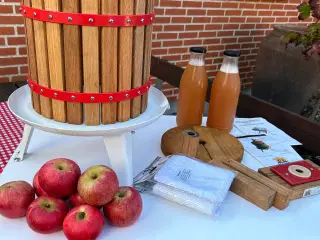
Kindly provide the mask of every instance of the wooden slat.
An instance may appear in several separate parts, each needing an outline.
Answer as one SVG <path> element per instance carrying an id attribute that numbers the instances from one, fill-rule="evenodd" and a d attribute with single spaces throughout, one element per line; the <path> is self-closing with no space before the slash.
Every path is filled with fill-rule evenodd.
<path id="1" fill-rule="evenodd" d="M 144 66 L 143 83 L 146 83 L 149 79 L 150 75 L 151 59 L 152 38 L 152 25 L 149 25 L 145 27 L 145 41 L 144 60 Z M 141 111 L 142 113 L 146 110 L 148 101 L 148 94 L 146 94 L 142 96 L 142 100 Z M 146 13 L 152 13 L 153 11 L 153 0 L 147 0 Z"/>
<path id="2" fill-rule="evenodd" d="M 84 92 L 88 92 L 99 93 L 99 80 L 100 76 L 99 71 L 99 29 L 98 27 L 82 26 L 83 64 L 84 86 Z M 100 104 L 85 104 L 85 125 L 100 125 Z M 99 0 L 82 0 L 82 13 L 86 13 L 99 14 Z"/>
<path id="3" fill-rule="evenodd" d="M 60 24 L 54 23 L 50 23 L 46 22 L 47 38 L 47 42 L 49 62 L 50 84 L 51 88 L 59 90 L 65 90 L 64 66 L 63 55 L 63 50 L 62 27 Z M 63 101 L 53 100 L 52 101 L 53 120 L 60 122 L 67 122 L 66 111 L 66 102 Z M 61 0 L 51 0 L 49 1 L 44 1 L 46 10 L 61 11 Z"/>
<path id="4" fill-rule="evenodd" d="M 28 71 L 30 76 L 33 81 L 37 83 L 38 82 L 37 69 L 36 57 L 35 46 L 34 34 L 33 25 L 33 20 L 28 18 L 25 18 L 25 23 L 26 35 L 27 45 L 28 65 Z M 33 107 L 36 112 L 40 114 L 41 113 L 40 104 L 40 100 L 39 95 L 33 92 L 32 93 L 32 101 Z M 24 0 L 24 5 L 29 6 L 31 6 L 31 0 Z"/>
<path id="5" fill-rule="evenodd" d="M 131 89 L 132 69 L 132 63 L 133 33 L 133 27 L 122 27 L 119 31 L 119 56 L 118 63 L 119 67 L 118 74 L 119 78 L 118 83 L 118 91 L 122 91 Z M 123 101 L 118 103 L 118 115 L 117 117 L 119 122 L 129 121 L 131 112 L 130 110 L 131 108 L 131 101 L 129 100 L 127 101 Z M 134 0 L 127 1 L 129 0 L 119 0 L 119 15 L 132 15 L 134 11 Z"/>
<path id="6" fill-rule="evenodd" d="M 118 88 L 118 27 L 103 27 L 101 34 L 101 67 L 102 77 L 101 81 L 102 87 L 102 92 L 117 92 Z M 103 103 L 102 106 L 102 124 L 109 124 L 116 123 L 117 119 L 117 103 Z M 102 1 L 101 6 L 101 10 L 102 14 L 118 14 L 119 8 L 118 0 L 112 1 Z"/>
<path id="7" fill-rule="evenodd" d="M 83 79 L 82 70 L 82 61 L 81 30 L 81 26 L 67 25 L 63 25 L 64 41 L 64 49 L 65 69 L 66 91 L 73 92 L 82 92 Z M 78 124 L 78 125 L 83 123 L 83 112 L 82 110 L 83 106 L 81 103 L 77 103 L 67 102 L 67 119 L 68 123 L 73 124 Z M 66 1 L 62 1 L 62 8 L 64 12 L 80 12 L 80 0 L 70 0 Z"/>
<path id="8" fill-rule="evenodd" d="M 276 191 L 241 173 L 238 173 L 231 186 L 230 190 L 236 194 L 243 198 L 262 209 L 267 210 L 272 207 L 276 195 Z M 215 166 L 231 170 L 233 170 L 218 160 L 212 160 L 210 156 L 204 146 L 200 144 L 198 148 L 198 153 L 196 154 L 202 158 L 200 159 L 211 164 Z"/>
<path id="9" fill-rule="evenodd" d="M 134 27 L 133 51 L 133 69 L 132 88 L 136 88 L 141 86 L 143 83 L 143 74 L 144 44 L 144 37 L 145 39 L 144 33 L 145 27 L 143 26 L 139 26 L 141 27 Z M 141 97 L 136 97 L 138 98 L 133 99 L 131 103 L 131 118 L 134 118 L 139 116 L 141 112 Z M 135 0 L 135 15 L 144 14 L 146 10 L 146 0 Z"/>
<path id="10" fill-rule="evenodd" d="M 46 23 L 39 21 L 33 21 L 34 27 L 35 47 L 36 51 L 37 67 L 38 79 L 38 83 L 46 87 L 50 87 L 50 80 L 49 73 L 47 45 L 46 27 Z M 52 103 L 51 99 L 40 96 L 40 103 L 41 113 L 44 117 L 52 119 Z M 32 0 L 32 7 L 42 9 L 44 9 L 44 5 L 43 0 Z"/>
<path id="11" fill-rule="evenodd" d="M 281 210 L 285 209 L 289 204 L 291 198 L 292 192 L 292 191 L 266 177 L 265 176 L 250 169 L 244 165 L 235 161 L 231 160 L 224 160 L 223 163 L 228 166 L 232 168 L 261 183 L 272 189 L 274 189 L 277 193 L 274 203 L 274 207 Z"/>

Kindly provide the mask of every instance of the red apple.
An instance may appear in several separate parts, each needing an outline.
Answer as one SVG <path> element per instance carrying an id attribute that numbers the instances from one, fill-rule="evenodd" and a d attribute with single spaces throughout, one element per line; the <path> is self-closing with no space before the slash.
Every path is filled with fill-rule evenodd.
<path id="1" fill-rule="evenodd" d="M 63 231 L 68 240 L 93 240 L 97 238 L 101 233 L 103 229 L 104 223 L 104 219 L 103 215 L 100 210 L 96 208 L 89 205 L 83 205 L 75 208 L 71 210 L 65 218 L 63 224 Z"/>
<path id="2" fill-rule="evenodd" d="M 72 195 L 69 199 L 69 201 L 72 206 L 73 207 L 82 206 L 80 205 L 85 205 L 88 203 L 85 203 L 78 193 L 76 193 Z"/>
<path id="3" fill-rule="evenodd" d="M 54 199 L 56 198 L 42 196 L 33 201 L 29 207 L 27 212 L 26 219 L 28 224 L 30 228 L 36 232 L 44 234 L 49 234 L 61 230 L 62 228 L 63 221 L 68 212 L 68 207 L 64 201 L 60 199 Z"/>
<path id="4" fill-rule="evenodd" d="M 41 187 L 38 180 L 39 170 L 34 177 L 33 182 L 33 186 L 35 190 L 36 194 L 38 197 L 43 196 L 48 196 L 48 195 Z"/>
<path id="5" fill-rule="evenodd" d="M 104 213 L 110 224 L 119 227 L 125 227 L 129 226 L 133 224 L 137 221 L 141 214 L 142 210 L 142 199 L 138 191 L 131 187 L 120 187 L 117 192 L 114 196 L 111 202 L 104 206 L 103 209 Z"/>
<path id="6" fill-rule="evenodd" d="M 49 161 L 43 165 L 39 171 L 38 180 L 40 185 L 45 192 L 50 196 L 56 198 L 62 198 L 71 196 L 72 194 L 76 192 L 78 179 L 81 173 L 79 166 L 73 161 L 68 159 L 60 158 Z"/>
<path id="7" fill-rule="evenodd" d="M 25 216 L 28 208 L 31 203 L 35 198 L 35 192 L 32 186 L 28 183 L 24 181 L 12 181 L 0 186 L 0 215 L 4 215 L 2 216 L 13 219 L 16 218 L 20 218 Z"/>
<path id="8" fill-rule="evenodd" d="M 99 166 L 94 166 L 87 169 L 80 177 L 78 183 L 78 192 L 82 199 L 88 204 L 94 206 L 102 206 L 106 204 L 111 201 L 119 186 L 118 178 L 115 173 L 112 169 L 102 165 L 97 165 Z"/>

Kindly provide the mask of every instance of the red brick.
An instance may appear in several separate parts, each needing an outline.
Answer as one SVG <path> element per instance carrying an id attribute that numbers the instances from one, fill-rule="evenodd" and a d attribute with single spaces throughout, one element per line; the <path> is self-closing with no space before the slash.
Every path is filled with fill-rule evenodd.
<path id="1" fill-rule="evenodd" d="M 163 29 L 162 25 L 154 25 L 153 28 L 153 32 L 162 32 L 163 30 Z"/>
<path id="2" fill-rule="evenodd" d="M 152 44 L 152 48 L 161 47 L 161 42 L 153 42 Z"/>
<path id="3" fill-rule="evenodd" d="M 24 74 L 22 73 L 28 73 L 28 66 L 20 66 L 20 73 Z"/>
<path id="4" fill-rule="evenodd" d="M 0 68 L 0 75 L 7 75 L 18 74 L 18 68 L 16 67 L 8 67 L 6 68 Z"/>
<path id="5" fill-rule="evenodd" d="M 16 55 L 16 48 L 0 48 L 0 56 L 5 56 Z"/>
<path id="6" fill-rule="evenodd" d="M 27 76 L 26 75 L 23 75 L 19 76 L 13 76 L 11 80 L 13 82 L 23 81 L 27 80 Z"/>
<path id="7" fill-rule="evenodd" d="M 186 14 L 186 10 L 184 9 L 166 9 L 166 15 L 184 15 Z"/>
<path id="8" fill-rule="evenodd" d="M 218 37 L 227 36 L 233 36 L 234 32 L 232 31 L 219 31 L 217 34 Z"/>
<path id="9" fill-rule="evenodd" d="M 13 13 L 13 6 L 7 5 L 1 5 L 0 10 L 0 14 L 6 14 Z"/>
<path id="10" fill-rule="evenodd" d="M 258 12 L 259 11 L 247 10 L 243 10 L 242 15 L 245 16 L 257 16 Z"/>
<path id="11" fill-rule="evenodd" d="M 216 37 L 217 33 L 218 32 L 209 31 L 211 32 L 200 32 L 199 35 L 200 38 L 209 38 Z"/>
<path id="12" fill-rule="evenodd" d="M 238 36 L 248 36 L 250 32 L 248 31 L 235 31 L 235 34 L 233 35 Z"/>
<path id="13" fill-rule="evenodd" d="M 212 23 L 225 23 L 229 22 L 229 17 L 212 17 Z"/>
<path id="14" fill-rule="evenodd" d="M 209 10 L 207 11 L 207 15 L 217 16 L 221 16 L 225 15 L 225 11 L 220 9 L 215 9 L 213 10 Z"/>
<path id="15" fill-rule="evenodd" d="M 157 39 L 177 39 L 178 35 L 177 33 L 158 33 L 157 35 Z"/>
<path id="16" fill-rule="evenodd" d="M 0 58 L 0 66 L 19 65 L 20 64 L 27 64 L 27 58 L 25 57 L 12 57 L 10 58 Z"/>
<path id="17" fill-rule="evenodd" d="M 286 11 L 285 14 L 286 12 L 286 16 L 296 16 L 297 18 L 298 14 L 297 12 L 292 12 Z"/>
<path id="18" fill-rule="evenodd" d="M 202 40 L 184 40 L 184 45 L 188 46 L 192 45 L 196 46 L 197 45 L 201 45 L 202 44 Z"/>
<path id="19" fill-rule="evenodd" d="M 24 20 L 22 16 L 12 16 L 8 15 L 10 16 L 0 16 L 0 23 L 3 24 L 13 25 L 16 24 L 23 24 L 24 22 Z"/>
<path id="20" fill-rule="evenodd" d="M 156 21 L 155 19 L 156 24 L 161 23 L 170 23 L 170 17 L 156 17 Z"/>
<path id="21" fill-rule="evenodd" d="M 239 24 L 224 24 L 223 27 L 223 29 L 238 29 L 239 28 Z"/>
<path id="22" fill-rule="evenodd" d="M 25 30 L 24 27 L 17 27 L 18 34 L 20 35 L 24 35 L 25 34 Z"/>
<path id="23" fill-rule="evenodd" d="M 222 38 L 210 38 L 208 39 L 204 39 L 203 42 L 204 45 L 219 44 L 220 43 Z"/>
<path id="24" fill-rule="evenodd" d="M 173 25 L 169 24 L 171 25 L 164 25 L 164 31 L 183 31 L 185 30 L 185 26 L 183 25 Z M 192 26 L 191 24 L 190 26 Z"/>
<path id="25" fill-rule="evenodd" d="M 272 16 L 272 11 L 258 11 L 258 16 Z"/>
<path id="26" fill-rule="evenodd" d="M 236 40 L 236 38 L 222 38 L 221 41 L 221 43 L 225 43 L 223 44 L 230 43 L 234 43 Z"/>
<path id="27" fill-rule="evenodd" d="M 230 22 L 244 23 L 246 20 L 246 18 L 244 17 L 230 17 Z"/>
<path id="28" fill-rule="evenodd" d="M 168 53 L 167 49 L 152 49 L 152 55 L 166 55 Z"/>
<path id="29" fill-rule="evenodd" d="M 186 30 L 187 31 L 199 31 L 204 29 L 204 25 L 187 25 L 185 26 Z M 206 26 L 208 26 L 207 24 Z"/>
<path id="30" fill-rule="evenodd" d="M 241 45 L 239 44 L 226 44 L 227 48 L 230 49 L 240 49 Z M 244 54 L 242 50 L 241 52 L 243 54 Z"/>
<path id="31" fill-rule="evenodd" d="M 253 41 L 253 37 L 240 37 L 238 40 L 239 43 L 246 42 L 252 42 Z"/>
<path id="32" fill-rule="evenodd" d="M 266 29 L 271 28 L 270 24 L 256 24 L 256 28 L 259 29 Z"/>
<path id="33" fill-rule="evenodd" d="M 172 23 L 191 23 L 192 18 L 190 17 L 172 17 Z"/>
<path id="34" fill-rule="evenodd" d="M 182 46 L 183 42 L 180 40 L 176 40 L 178 41 L 163 41 L 163 47 L 180 46 Z"/>
<path id="35" fill-rule="evenodd" d="M 277 17 L 276 20 L 276 22 L 288 22 L 289 18 L 287 17 Z"/>
<path id="36" fill-rule="evenodd" d="M 181 60 L 181 55 L 170 55 L 168 56 L 163 56 L 162 58 L 169 61 L 177 61 Z"/>
<path id="37" fill-rule="evenodd" d="M 5 43 L 5 39 L 0 37 L 0 45 L 4 45 Z"/>
<path id="38" fill-rule="evenodd" d="M 265 31 L 263 30 L 255 30 L 251 31 L 251 35 L 250 33 L 251 36 L 256 35 L 265 35 Z"/>
<path id="39" fill-rule="evenodd" d="M 226 10 L 225 15 L 232 16 L 240 16 L 242 11 L 240 10 Z"/>
<path id="40" fill-rule="evenodd" d="M 179 39 L 190 38 L 197 38 L 198 36 L 199 35 L 195 32 L 187 32 L 183 33 L 179 33 Z"/>
<path id="41" fill-rule="evenodd" d="M 160 6 L 169 6 L 180 7 L 181 5 L 181 1 L 164 0 L 163 0 L 160 1 Z"/>
<path id="42" fill-rule="evenodd" d="M 176 65 L 180 67 L 186 67 L 188 63 L 188 61 L 182 61 L 180 62 L 176 62 Z"/>
<path id="43" fill-rule="evenodd" d="M 298 6 L 294 5 L 285 5 L 284 8 L 284 10 L 295 10 L 296 12 L 296 7 Z"/>
<path id="44" fill-rule="evenodd" d="M 275 3 L 271 4 L 270 9 L 275 9 L 282 10 L 283 9 L 285 5 L 283 4 L 273 4 Z M 294 10 L 296 7 L 295 5 L 295 7 Z"/>
<path id="45" fill-rule="evenodd" d="M 220 8 L 221 6 L 221 2 L 204 2 L 203 5 L 204 8 Z"/>
<path id="46" fill-rule="evenodd" d="M 238 3 L 224 2 L 222 4 L 222 8 L 238 8 Z"/>
<path id="47" fill-rule="evenodd" d="M 205 30 L 218 30 L 222 28 L 222 25 L 220 24 L 206 24 L 205 26 Z"/>
<path id="48" fill-rule="evenodd" d="M 258 9 L 269 9 L 270 8 L 270 4 L 256 4 L 255 8 Z"/>
<path id="49" fill-rule="evenodd" d="M 26 47 L 21 47 L 23 48 L 19 48 L 19 55 L 27 55 L 27 52 Z"/>
<path id="50" fill-rule="evenodd" d="M 0 27 L 0 35 L 13 35 L 15 32 L 13 27 Z M 1 10 L 1 6 L 0 8 Z"/>
<path id="51" fill-rule="evenodd" d="M 200 15 L 205 16 L 206 14 L 206 10 L 198 9 L 188 9 L 187 14 L 188 15 Z"/>
<path id="52" fill-rule="evenodd" d="M 165 15 L 165 9 L 157 8 L 156 7 L 154 11 L 157 16 L 161 15 Z"/>
<path id="53" fill-rule="evenodd" d="M 194 17 L 193 19 L 193 23 L 210 23 L 211 21 L 211 17 Z"/>
<path id="54" fill-rule="evenodd" d="M 252 22 L 256 23 L 260 23 L 261 22 L 261 18 L 259 17 L 248 17 L 247 20 L 248 23 L 252 23 Z"/>
<path id="55" fill-rule="evenodd" d="M 202 7 L 202 2 L 196 1 L 184 1 L 183 3 L 183 7 Z"/>
<path id="56" fill-rule="evenodd" d="M 175 54 L 184 53 L 188 52 L 188 48 L 169 48 L 169 49 L 168 53 L 171 54 Z"/>
<path id="57" fill-rule="evenodd" d="M 270 22 L 270 23 L 274 22 L 276 18 L 274 17 L 265 17 L 261 19 L 262 24 L 263 23 L 266 22 Z"/>
<path id="58" fill-rule="evenodd" d="M 254 29 L 255 28 L 255 24 L 241 24 L 240 27 L 240 29 Z"/>
<path id="59" fill-rule="evenodd" d="M 5 83 L 9 82 L 9 78 L 7 77 L 0 77 L 0 83 Z"/>
<path id="60" fill-rule="evenodd" d="M 273 11 L 272 14 L 274 16 L 286 16 L 286 11 Z"/>
<path id="61" fill-rule="evenodd" d="M 239 9 L 254 9 L 255 8 L 255 4 L 253 3 L 240 3 L 239 5 Z"/>
<path id="62" fill-rule="evenodd" d="M 242 44 L 241 47 L 242 48 L 254 48 L 255 46 L 255 44 L 251 43 L 244 43 L 246 44 Z"/>

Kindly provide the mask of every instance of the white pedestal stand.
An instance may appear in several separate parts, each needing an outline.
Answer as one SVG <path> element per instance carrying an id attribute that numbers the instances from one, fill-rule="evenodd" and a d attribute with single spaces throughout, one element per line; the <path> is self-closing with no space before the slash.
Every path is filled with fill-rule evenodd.
<path id="1" fill-rule="evenodd" d="M 132 163 L 132 135 L 134 131 L 150 124 L 157 120 L 169 108 L 169 104 L 165 96 L 158 90 L 154 88 L 150 88 L 148 107 L 145 113 L 134 119 L 132 119 L 126 122 L 107 125 L 92 126 L 80 125 L 74 125 L 56 122 L 45 118 L 37 113 L 33 110 L 28 86 L 25 86 L 15 91 L 10 97 L 8 102 L 11 112 L 22 121 L 26 124 L 24 130 L 23 137 L 20 144 L 12 157 L 16 161 L 23 161 L 24 154 L 26 153 L 34 128 L 53 133 L 78 136 L 103 136 L 109 159 L 111 166 L 117 174 L 121 186 L 129 186 L 133 184 Z"/>

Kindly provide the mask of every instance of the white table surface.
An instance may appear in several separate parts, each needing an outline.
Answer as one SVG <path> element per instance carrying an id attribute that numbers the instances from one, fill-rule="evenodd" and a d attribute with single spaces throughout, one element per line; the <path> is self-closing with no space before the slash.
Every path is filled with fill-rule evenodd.
<path id="1" fill-rule="evenodd" d="M 227 196 L 221 215 L 215 219 L 179 205 L 148 194 L 143 194 L 143 212 L 141 218 L 135 225 L 125 228 L 116 228 L 106 225 L 99 239 L 113 240 L 126 239 L 151 240 L 190 239 L 213 240 L 211 239 L 223 240 L 234 239 L 275 240 L 279 239 L 298 240 L 320 239 L 319 223 L 320 209 L 320 195 L 293 201 L 288 208 L 283 211 L 272 208 L 268 211 L 264 211 L 231 192 Z M 39 168 L 48 160 L 59 157 L 65 157 L 75 160 L 83 170 L 90 166 L 98 164 L 108 164 L 105 148 L 101 137 L 77 137 L 56 135 L 36 130 L 30 144 L 29 152 L 23 163 L 9 162 L 4 171 L 0 176 L 0 185 L 12 180 L 25 180 L 31 183 L 34 175 Z M 134 152 L 133 167 L 135 175 L 147 166 L 157 156 L 161 156 L 160 143 L 162 134 L 167 130 L 175 126 L 175 117 L 165 116 L 148 127 L 138 130 L 133 138 L 133 148 Z M 66 239 L 62 232 L 48 235 L 41 235 L 34 232 L 27 226 L 25 218 L 10 220 L 0 216 L 0 240 Z M 259 167 L 256 161 L 246 154 L 242 163 L 255 169 Z"/>

